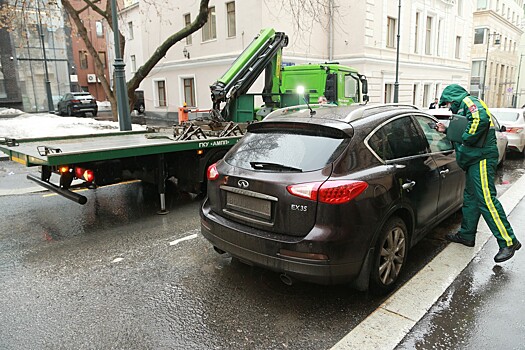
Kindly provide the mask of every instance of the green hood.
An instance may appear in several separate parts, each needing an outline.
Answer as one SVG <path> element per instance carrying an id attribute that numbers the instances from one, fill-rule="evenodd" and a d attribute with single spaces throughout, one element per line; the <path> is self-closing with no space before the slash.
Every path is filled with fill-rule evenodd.
<path id="1" fill-rule="evenodd" d="M 458 112 L 460 106 L 464 98 L 470 94 L 463 88 L 459 85 L 455 84 L 451 84 L 444 89 L 442 93 L 440 101 L 440 105 L 451 101 L 451 105 L 450 109 L 454 114 Z"/>

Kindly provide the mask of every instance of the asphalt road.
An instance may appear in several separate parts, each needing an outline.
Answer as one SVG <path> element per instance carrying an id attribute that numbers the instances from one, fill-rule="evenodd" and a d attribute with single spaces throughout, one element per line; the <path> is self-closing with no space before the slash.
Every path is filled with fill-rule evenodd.
<path id="1" fill-rule="evenodd" d="M 217 254 L 200 234 L 198 212 L 201 201 L 168 195 L 167 206 L 170 211 L 167 215 L 157 215 L 158 199 L 154 189 L 135 183 L 87 191 L 88 204 L 81 206 L 48 192 L 0 196 L 0 297 L 0 349 L 301 349 L 328 349 L 373 311 L 385 299 L 352 290 L 346 286 L 320 286 L 303 283 L 287 286 L 280 282 L 278 274 L 247 266 Z M 454 215 L 411 250 L 404 279 L 408 279 L 447 245 L 442 236 L 458 228 L 460 216 Z M 26 169 L 10 162 L 0 162 L 0 191 L 15 187 L 24 181 Z M 498 179 L 498 191 L 504 191 L 523 171 L 523 159 L 509 159 Z"/>

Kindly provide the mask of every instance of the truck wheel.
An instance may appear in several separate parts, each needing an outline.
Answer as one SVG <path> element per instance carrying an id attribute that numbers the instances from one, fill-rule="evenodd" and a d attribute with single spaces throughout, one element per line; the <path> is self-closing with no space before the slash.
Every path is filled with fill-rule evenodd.
<path id="1" fill-rule="evenodd" d="M 405 264 L 408 248 L 408 237 L 406 225 L 399 217 L 392 217 L 384 225 L 381 232 L 375 249 L 373 265 L 370 277 L 370 290 L 377 294 L 385 294 L 393 290 L 400 274 Z"/>

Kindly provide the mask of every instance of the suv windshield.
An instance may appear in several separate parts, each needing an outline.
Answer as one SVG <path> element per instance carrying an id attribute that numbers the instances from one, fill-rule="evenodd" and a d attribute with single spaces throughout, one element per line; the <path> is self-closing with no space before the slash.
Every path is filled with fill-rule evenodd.
<path id="1" fill-rule="evenodd" d="M 321 169 L 333 161 L 341 154 L 351 138 L 342 134 L 338 136 L 319 132 L 316 134 L 311 132 L 286 129 L 280 130 L 274 129 L 266 130 L 262 129 L 255 132 L 248 132 L 226 156 L 225 161 L 230 165 L 246 169 L 255 170 L 281 172 L 303 172 Z"/>

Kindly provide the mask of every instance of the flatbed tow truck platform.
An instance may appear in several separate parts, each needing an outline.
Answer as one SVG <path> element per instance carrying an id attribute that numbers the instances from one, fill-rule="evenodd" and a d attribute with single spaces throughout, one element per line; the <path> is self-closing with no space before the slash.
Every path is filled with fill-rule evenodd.
<path id="1" fill-rule="evenodd" d="M 85 187 L 90 188 L 136 179 L 156 184 L 160 195 L 161 203 L 160 213 L 166 213 L 165 202 L 165 181 L 171 177 L 175 177 L 180 188 L 184 191 L 198 193 L 204 191 L 207 167 L 220 159 L 243 135 L 243 131 L 236 123 L 221 123 L 218 129 L 209 129 L 208 124 L 202 125 L 188 123 L 181 127 L 165 128 L 152 128 L 145 131 L 125 131 L 109 133 L 53 137 L 16 139 L 7 137 L 0 137 L 0 150 L 7 154 L 9 159 L 29 167 L 41 167 L 40 177 L 30 174 L 26 177 L 46 188 L 78 203 L 84 204 L 88 201 L 86 197 L 70 190 L 71 184 L 74 179 L 82 180 Z M 59 185 L 50 181 L 52 173 L 60 175 Z"/>

